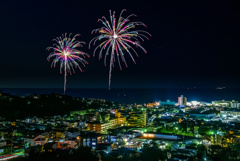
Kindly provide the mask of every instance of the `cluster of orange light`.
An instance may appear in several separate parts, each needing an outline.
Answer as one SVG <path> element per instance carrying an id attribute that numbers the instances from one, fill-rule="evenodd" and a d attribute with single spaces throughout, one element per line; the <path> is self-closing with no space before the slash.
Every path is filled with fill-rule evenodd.
<path id="1" fill-rule="evenodd" d="M 154 137 L 154 134 L 143 134 L 144 137 Z"/>
<path id="2" fill-rule="evenodd" d="M 153 103 L 148 103 L 147 106 L 148 107 L 158 106 L 159 104 L 159 102 L 155 102 Z"/>

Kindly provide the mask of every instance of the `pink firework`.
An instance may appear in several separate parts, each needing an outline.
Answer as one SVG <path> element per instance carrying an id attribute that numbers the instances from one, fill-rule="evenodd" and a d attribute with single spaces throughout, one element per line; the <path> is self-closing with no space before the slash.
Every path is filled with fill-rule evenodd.
<path id="1" fill-rule="evenodd" d="M 141 30 L 135 30 L 135 27 L 141 25 L 145 27 L 147 26 L 143 23 L 138 21 L 136 22 L 132 22 L 130 21 L 130 17 L 135 16 L 137 15 L 132 14 L 125 18 L 122 17 L 122 13 L 127 10 L 122 10 L 118 19 L 117 21 L 116 19 L 114 10 L 113 14 L 110 10 L 110 23 L 103 15 L 102 19 L 97 20 L 103 23 L 103 27 L 96 29 L 92 30 L 92 34 L 98 32 L 100 35 L 92 39 L 89 44 L 89 49 L 92 42 L 94 46 L 98 40 L 102 42 L 96 47 L 94 51 L 93 56 L 95 56 L 96 50 L 99 49 L 99 58 L 100 60 L 103 56 L 103 50 L 106 50 L 104 58 L 104 63 L 106 67 L 106 59 L 109 54 L 111 54 L 110 58 L 109 81 L 109 89 L 110 91 L 112 69 L 114 66 L 114 62 L 118 61 L 119 66 L 121 71 L 122 69 L 121 65 L 121 61 L 124 63 L 127 68 L 127 63 L 123 53 L 127 53 L 131 58 L 134 63 L 136 63 L 132 54 L 133 53 L 135 53 L 138 58 L 138 55 L 136 51 L 133 47 L 138 47 L 142 49 L 146 54 L 148 52 L 140 45 L 140 41 L 138 40 L 144 41 L 144 39 L 148 39 L 147 35 L 148 36 L 152 36 L 148 32 Z M 111 49 L 111 53 L 109 52 Z"/>
<path id="2" fill-rule="evenodd" d="M 85 42 L 79 41 L 78 40 L 77 42 L 76 37 L 81 35 L 80 34 L 76 34 L 73 38 L 70 38 L 71 34 L 70 33 L 68 37 L 67 34 L 66 34 L 52 40 L 55 42 L 52 47 L 49 47 L 47 48 L 48 52 L 51 48 L 53 50 L 52 54 L 51 52 L 47 59 L 49 62 L 52 57 L 54 58 L 52 63 L 51 66 L 51 67 L 55 67 L 58 62 L 60 63 L 60 73 L 62 73 L 62 69 L 64 69 L 64 95 L 66 91 L 66 81 L 67 73 L 70 73 L 71 76 L 72 72 L 75 73 L 75 69 L 80 69 L 78 70 L 82 71 L 82 69 L 79 64 L 83 64 L 81 65 L 85 67 L 86 66 L 84 65 L 89 63 L 83 58 L 87 57 L 91 57 L 88 54 L 77 49 L 78 48 L 84 46 L 81 44 L 85 44 Z"/>

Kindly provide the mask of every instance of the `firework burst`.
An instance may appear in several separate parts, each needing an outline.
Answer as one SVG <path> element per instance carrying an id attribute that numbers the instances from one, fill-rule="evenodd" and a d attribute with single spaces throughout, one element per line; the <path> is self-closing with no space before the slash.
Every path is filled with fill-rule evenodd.
<path id="1" fill-rule="evenodd" d="M 89 44 L 89 49 L 92 42 L 94 46 L 98 40 L 102 42 L 96 47 L 94 51 L 93 56 L 95 56 L 95 52 L 96 52 L 98 48 L 100 50 L 99 54 L 99 58 L 100 60 L 103 56 L 103 50 L 107 50 L 106 51 L 104 58 L 104 63 L 106 67 L 107 63 L 106 65 L 106 59 L 109 54 L 111 54 L 110 58 L 109 77 L 109 89 L 110 91 L 112 69 L 114 66 L 114 62 L 118 61 L 119 66 L 121 71 L 122 69 L 121 64 L 121 60 L 125 65 L 127 68 L 127 63 L 123 53 L 127 53 L 131 57 L 132 61 L 136 64 L 136 63 L 132 54 L 133 53 L 135 53 L 138 58 L 138 55 L 136 51 L 133 47 L 138 47 L 142 49 L 146 54 L 148 52 L 140 45 L 140 41 L 138 40 L 144 41 L 144 39 L 148 39 L 147 35 L 148 36 L 152 36 L 149 33 L 143 30 L 134 30 L 136 26 L 137 26 L 141 25 L 146 27 L 145 23 L 139 22 L 132 22 L 128 19 L 133 16 L 137 16 L 134 14 L 132 14 L 125 18 L 122 17 L 122 13 L 127 10 L 122 10 L 118 19 L 116 21 L 115 12 L 114 10 L 113 14 L 110 9 L 110 23 L 103 15 L 102 19 L 97 20 L 103 23 L 103 27 L 96 29 L 92 30 L 92 34 L 98 32 L 100 35 L 92 39 Z M 108 52 L 110 51 L 111 53 Z"/>
<path id="2" fill-rule="evenodd" d="M 79 69 L 81 72 L 83 71 L 81 66 L 78 64 L 83 64 L 81 65 L 85 67 L 85 64 L 89 64 L 88 63 L 84 58 L 89 56 L 88 54 L 77 49 L 78 48 L 84 46 L 81 44 L 85 44 L 85 42 L 75 40 L 77 39 L 75 38 L 81 35 L 79 34 L 77 34 L 71 38 L 71 34 L 70 33 L 68 37 L 66 32 L 65 35 L 63 35 L 52 40 L 55 42 L 52 47 L 48 47 L 47 49 L 48 51 L 52 49 L 54 51 L 48 56 L 47 60 L 50 61 L 50 60 L 53 56 L 53 60 L 51 66 L 51 67 L 55 67 L 58 62 L 60 63 L 60 72 L 62 75 L 62 70 L 64 70 L 64 95 L 66 91 L 66 80 L 67 74 L 68 72 L 71 76 L 72 73 L 75 73 L 75 69 Z"/>

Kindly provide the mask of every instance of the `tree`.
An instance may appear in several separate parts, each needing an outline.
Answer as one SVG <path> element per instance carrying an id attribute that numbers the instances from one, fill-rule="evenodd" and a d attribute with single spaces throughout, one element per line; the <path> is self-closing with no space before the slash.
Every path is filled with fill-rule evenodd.
<path id="1" fill-rule="evenodd" d="M 207 134 L 211 131 L 210 130 L 208 127 L 200 126 L 198 130 L 198 133 L 201 135 Z"/>
<path id="2" fill-rule="evenodd" d="M 28 161 L 30 159 L 23 157 L 19 157 L 11 159 L 11 161 Z"/>
<path id="3" fill-rule="evenodd" d="M 98 155 L 95 153 L 91 151 L 93 150 L 89 147 L 79 147 L 78 149 L 74 150 L 73 151 L 73 155 L 68 158 L 69 161 L 80 161 L 78 160 L 85 161 L 98 161 L 99 159 L 98 160 Z"/>
<path id="4" fill-rule="evenodd" d="M 151 144 L 144 145 L 143 149 L 142 150 L 143 153 L 140 155 L 140 159 L 141 161 L 145 161 L 149 160 L 152 161 L 156 161 L 163 160 L 167 158 L 165 153 L 160 149 L 159 149 L 157 144 L 156 142 L 152 142 Z"/>
<path id="5" fill-rule="evenodd" d="M 204 144 L 199 144 L 197 147 L 197 157 L 198 159 L 202 159 L 204 157 L 206 149 L 206 146 L 202 145 Z"/>

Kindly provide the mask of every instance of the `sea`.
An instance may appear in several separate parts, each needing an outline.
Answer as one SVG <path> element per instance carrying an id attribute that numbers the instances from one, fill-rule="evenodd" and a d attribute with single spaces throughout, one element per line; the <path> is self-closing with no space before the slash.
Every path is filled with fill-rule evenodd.
<path id="1" fill-rule="evenodd" d="M 135 103 L 140 104 L 169 100 L 177 102 L 178 97 L 182 95 L 187 98 L 187 101 L 204 101 L 210 103 L 215 100 L 231 100 L 240 101 L 240 89 L 209 89 L 179 88 L 175 89 L 171 88 L 143 89 L 136 88 L 134 89 L 129 88 L 125 89 L 122 88 L 118 89 L 114 88 L 110 90 L 105 88 L 95 88 L 97 89 L 91 88 L 90 89 L 84 88 L 67 88 L 66 94 L 74 97 L 85 98 L 91 98 L 104 99 L 108 101 L 116 102 L 120 103 L 133 104 Z M 0 93 L 9 93 L 13 95 L 18 95 L 25 96 L 31 94 L 47 94 L 56 93 L 63 94 L 63 88 L 1 88 Z"/>

